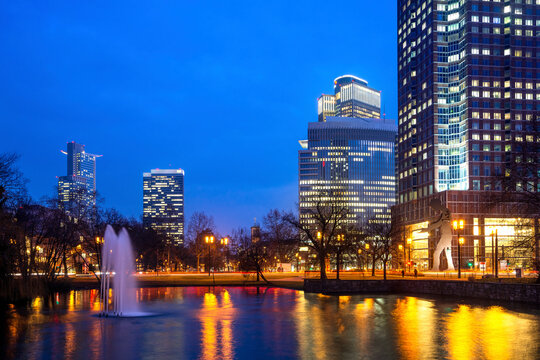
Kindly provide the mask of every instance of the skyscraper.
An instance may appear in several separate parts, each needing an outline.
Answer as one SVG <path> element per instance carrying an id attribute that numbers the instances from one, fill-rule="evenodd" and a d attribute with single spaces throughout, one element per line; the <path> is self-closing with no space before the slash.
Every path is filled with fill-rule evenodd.
<path id="1" fill-rule="evenodd" d="M 532 0 L 478 1 L 398 0 L 398 111 L 399 115 L 398 152 L 398 204 L 395 209 L 395 219 L 406 226 L 412 245 L 414 260 L 424 268 L 430 267 L 437 236 L 420 231 L 436 214 L 429 206 L 431 199 L 438 198 L 451 211 L 454 219 L 465 219 L 463 262 L 492 266 L 492 232 L 498 230 L 499 244 L 507 248 L 506 259 L 516 265 L 524 265 L 531 256 L 519 250 L 510 250 L 519 232 L 516 225 L 519 217 L 527 214 L 510 215 L 510 209 L 502 204 L 493 204 L 493 192 L 502 191 L 500 177 L 518 162 L 538 163 L 537 155 L 525 158 L 521 155 L 525 148 L 538 142 L 540 101 L 539 42 L 538 38 L 540 21 L 538 1 Z M 533 191 L 539 189 L 537 175 L 525 180 Z M 456 237 L 453 246 L 458 246 Z"/>
<path id="2" fill-rule="evenodd" d="M 151 172 L 143 174 L 143 224 L 146 228 L 150 228 L 161 234 L 166 236 L 171 243 L 182 244 L 184 240 L 184 170 L 180 169 L 153 169 Z"/>
<path id="3" fill-rule="evenodd" d="M 368 82 L 353 75 L 344 75 L 334 79 L 334 95 L 323 94 L 318 99 L 318 111 L 319 121 L 326 121 L 326 116 L 352 117 L 361 118 L 379 118 L 381 105 L 380 95 L 380 91 L 368 87 Z"/>
<path id="4" fill-rule="evenodd" d="M 325 122 L 312 122 L 308 124 L 308 140 L 299 141 L 303 149 L 299 151 L 299 212 L 301 221 L 309 221 L 309 210 L 315 208 L 319 200 L 323 197 L 333 202 L 344 204 L 349 210 L 347 222 L 350 224 L 365 223 L 369 221 L 381 222 L 390 220 L 390 209 L 395 203 L 395 157 L 394 152 L 396 132 L 396 127 L 393 121 L 378 119 L 365 119 L 341 117 L 327 117 Z"/>
<path id="5" fill-rule="evenodd" d="M 58 190 L 59 202 L 61 207 L 75 216 L 83 215 L 90 208 L 96 205 L 96 159 L 102 155 L 88 154 L 85 150 L 85 145 L 79 144 L 73 141 L 67 143 L 67 151 L 62 151 L 63 154 L 67 155 L 67 175 L 59 177 L 58 184 Z"/>

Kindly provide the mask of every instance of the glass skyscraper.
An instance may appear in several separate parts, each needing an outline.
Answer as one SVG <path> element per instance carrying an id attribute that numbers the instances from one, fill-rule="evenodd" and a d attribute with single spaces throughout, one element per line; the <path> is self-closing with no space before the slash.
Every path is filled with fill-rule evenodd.
<path id="1" fill-rule="evenodd" d="M 323 94 L 318 99 L 318 113 L 319 121 L 326 121 L 327 116 L 367 118 L 379 118 L 381 104 L 380 95 L 380 91 L 368 87 L 367 81 L 352 75 L 344 75 L 334 79 L 334 95 Z"/>
<path id="2" fill-rule="evenodd" d="M 184 170 L 180 169 L 153 169 L 151 172 L 143 174 L 143 224 L 146 228 L 150 228 L 167 237 L 168 241 L 175 244 L 182 244 L 184 240 Z"/>
<path id="3" fill-rule="evenodd" d="M 325 122 L 312 122 L 308 124 L 308 139 L 300 141 L 302 148 L 299 152 L 299 211 L 301 221 L 310 222 L 309 210 L 314 208 L 321 198 L 345 205 L 349 211 L 347 222 L 350 224 L 365 223 L 369 221 L 381 222 L 390 220 L 390 207 L 395 204 L 395 157 L 394 153 L 396 133 L 397 129 L 393 121 L 378 119 L 366 119 L 342 117 L 327 117 Z"/>
<path id="4" fill-rule="evenodd" d="M 75 216 L 83 215 L 85 213 L 96 204 L 96 158 L 101 156 L 99 155 L 90 154 L 85 151 L 85 145 L 79 144 L 75 142 L 67 142 L 67 151 L 62 151 L 63 154 L 67 155 L 67 175 L 59 177 L 58 184 L 58 192 L 60 207 L 71 213 Z"/>
<path id="5" fill-rule="evenodd" d="M 540 83 L 539 58 L 540 8 L 538 0 L 475 1 L 398 0 L 398 113 L 399 123 L 398 144 L 398 204 L 395 210 L 396 220 L 408 226 L 409 235 L 413 240 L 413 252 L 416 262 L 424 267 L 430 267 L 432 254 L 438 236 L 415 230 L 423 228 L 436 214 L 428 205 L 435 197 L 448 207 L 455 218 L 465 220 L 463 261 L 491 266 L 491 233 L 496 229 L 501 236 L 500 243 L 510 249 L 518 231 L 513 224 L 517 221 L 504 204 L 492 204 L 493 192 L 502 191 L 498 178 L 518 162 L 538 163 L 537 150 L 534 156 L 525 158 L 521 155 L 525 149 L 539 142 Z M 525 264 L 528 256 L 519 252 L 507 251 L 506 256 L 510 263 Z M 532 191 L 538 191 L 538 172 L 533 176 L 525 180 Z M 455 238 L 453 247 L 458 245 Z"/>

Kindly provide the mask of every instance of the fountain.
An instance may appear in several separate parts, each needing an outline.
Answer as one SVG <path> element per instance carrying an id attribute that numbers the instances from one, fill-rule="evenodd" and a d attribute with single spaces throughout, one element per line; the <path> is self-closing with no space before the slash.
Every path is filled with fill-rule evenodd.
<path id="1" fill-rule="evenodd" d="M 133 317 L 151 315 L 139 311 L 139 307 L 136 298 L 136 293 L 135 280 L 133 276 L 135 269 L 135 263 L 129 235 L 123 227 L 118 236 L 112 227 L 108 225 L 105 232 L 102 254 L 101 281 L 101 297 L 102 307 L 100 316 Z M 113 282 L 112 293 L 112 309 L 110 306 L 111 282 Z"/>

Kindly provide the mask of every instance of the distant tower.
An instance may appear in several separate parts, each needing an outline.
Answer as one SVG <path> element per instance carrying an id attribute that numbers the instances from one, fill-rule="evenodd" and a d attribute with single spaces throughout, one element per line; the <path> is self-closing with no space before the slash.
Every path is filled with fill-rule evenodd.
<path id="1" fill-rule="evenodd" d="M 161 234 L 166 235 L 170 242 L 177 244 L 182 244 L 184 240 L 184 170 L 180 169 L 154 169 L 149 173 L 143 173 L 143 224 L 145 228 L 150 228 Z"/>
<path id="2" fill-rule="evenodd" d="M 58 188 L 59 206 L 76 217 L 83 216 L 88 216 L 88 210 L 96 205 L 96 158 L 101 157 L 101 155 L 90 154 L 85 152 L 85 146 L 72 141 L 67 143 L 67 151 L 62 151 L 63 154 L 67 155 L 67 175 L 59 177 L 58 184 Z"/>
<path id="3" fill-rule="evenodd" d="M 318 99 L 318 122 L 325 122 L 327 116 L 332 117 L 376 118 L 380 118 L 381 110 L 381 102 L 380 91 L 368 87 L 368 82 L 362 79 L 352 75 L 344 75 L 334 79 L 334 95 L 322 94 Z"/>

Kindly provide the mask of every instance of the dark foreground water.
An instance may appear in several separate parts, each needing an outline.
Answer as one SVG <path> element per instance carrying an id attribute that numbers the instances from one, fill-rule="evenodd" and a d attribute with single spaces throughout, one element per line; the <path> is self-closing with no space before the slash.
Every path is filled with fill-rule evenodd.
<path id="1" fill-rule="evenodd" d="M 96 290 L 74 291 L 45 300 L 38 297 L 28 309 L 7 309 L 0 320 L 2 338 L 0 358 L 29 359 L 262 359 L 271 358 L 332 359 L 432 359 L 437 358 L 460 359 L 540 359 L 540 310 L 534 307 L 497 306 L 484 303 L 463 303 L 454 299 L 424 298 L 388 295 L 380 296 L 325 296 L 278 288 L 230 287 L 180 287 L 176 288 L 142 288 L 136 294 L 144 310 L 160 315 L 154 317 L 115 319 L 97 317 L 99 306 Z"/>

